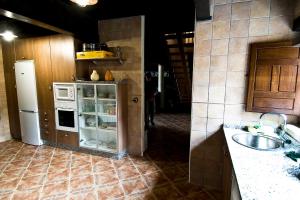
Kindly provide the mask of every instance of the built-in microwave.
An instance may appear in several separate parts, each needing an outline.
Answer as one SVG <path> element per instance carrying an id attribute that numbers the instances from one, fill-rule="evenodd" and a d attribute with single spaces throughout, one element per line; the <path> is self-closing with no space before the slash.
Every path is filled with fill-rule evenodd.
<path id="1" fill-rule="evenodd" d="M 76 88 L 74 84 L 72 83 L 68 84 L 68 83 L 61 84 L 63 83 L 53 83 L 54 92 L 54 96 L 55 100 L 59 100 L 74 101 L 76 97 L 75 96 L 75 92 Z"/>

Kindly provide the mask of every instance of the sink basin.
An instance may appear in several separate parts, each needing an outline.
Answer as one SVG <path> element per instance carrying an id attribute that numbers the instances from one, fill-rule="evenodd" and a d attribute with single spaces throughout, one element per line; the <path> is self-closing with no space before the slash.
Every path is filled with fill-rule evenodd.
<path id="1" fill-rule="evenodd" d="M 240 144 L 244 146 L 258 150 L 273 150 L 282 146 L 282 141 L 276 138 L 270 137 L 271 136 L 254 135 L 246 133 L 241 133 L 243 134 L 236 134 L 232 136 L 232 139 L 239 144 Z"/>

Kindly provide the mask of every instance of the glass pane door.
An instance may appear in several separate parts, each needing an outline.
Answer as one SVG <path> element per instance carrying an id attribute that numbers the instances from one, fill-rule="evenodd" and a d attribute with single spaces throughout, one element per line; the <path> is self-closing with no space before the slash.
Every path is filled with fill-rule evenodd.
<path id="1" fill-rule="evenodd" d="M 87 148 L 96 149 L 97 147 L 97 132 L 96 127 L 98 126 L 97 123 L 97 119 L 95 103 L 95 85 L 83 84 L 79 84 L 77 85 L 78 91 L 78 104 L 79 120 L 80 142 L 80 146 L 83 147 Z"/>
<path id="2" fill-rule="evenodd" d="M 103 151 L 116 152 L 117 152 L 117 115 L 116 86 L 112 84 L 106 84 L 100 85 L 100 84 L 96 86 L 97 94 L 97 110 L 98 128 L 97 126 L 98 132 L 98 149 Z"/>

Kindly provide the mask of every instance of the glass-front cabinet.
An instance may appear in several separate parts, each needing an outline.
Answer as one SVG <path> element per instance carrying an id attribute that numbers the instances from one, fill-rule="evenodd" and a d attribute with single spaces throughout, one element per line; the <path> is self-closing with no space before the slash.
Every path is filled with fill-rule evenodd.
<path id="1" fill-rule="evenodd" d="M 122 154 L 126 152 L 126 127 L 125 108 L 127 106 L 122 106 L 127 99 L 123 97 L 125 87 L 121 83 L 113 82 L 108 83 L 104 82 L 90 83 L 91 82 L 77 83 L 78 106 L 79 116 L 79 123 L 80 147 L 83 148 L 118 154 Z"/>

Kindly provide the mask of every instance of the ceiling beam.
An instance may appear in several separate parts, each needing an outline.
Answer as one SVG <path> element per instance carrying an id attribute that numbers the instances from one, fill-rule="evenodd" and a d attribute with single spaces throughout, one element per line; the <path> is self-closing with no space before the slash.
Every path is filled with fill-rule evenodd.
<path id="1" fill-rule="evenodd" d="M 42 28 L 55 32 L 62 34 L 71 35 L 73 36 L 74 34 L 72 33 L 59 28 L 45 23 L 34 19 L 29 18 L 25 16 L 14 13 L 10 11 L 6 10 L 0 8 L 0 15 L 4 16 L 8 18 L 23 22 L 36 26 Z"/>

